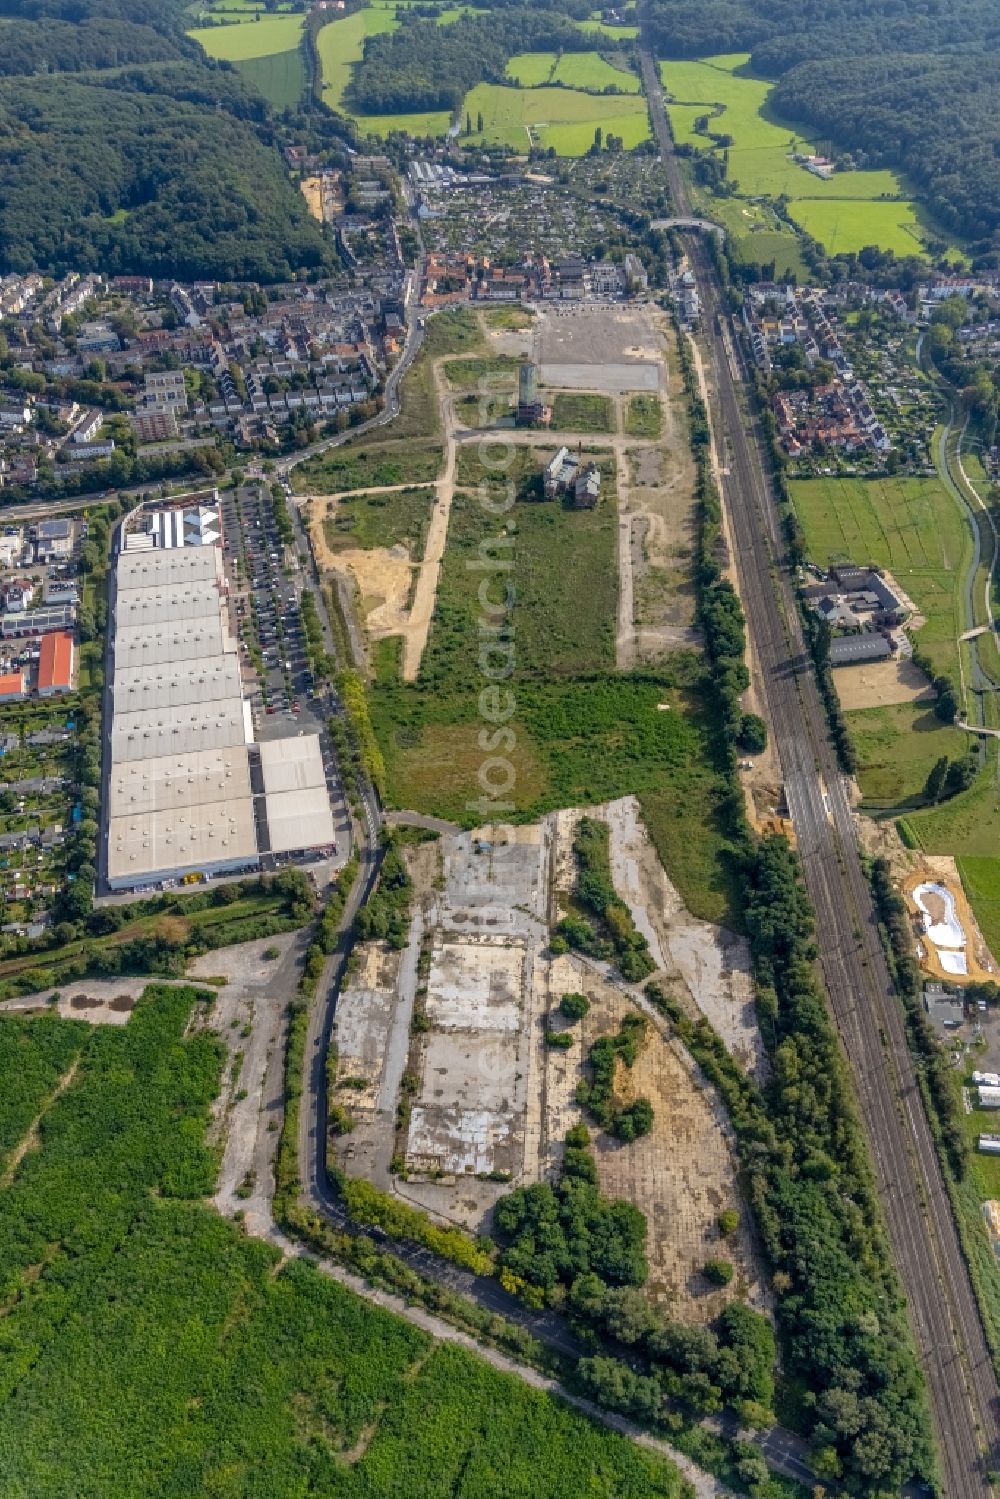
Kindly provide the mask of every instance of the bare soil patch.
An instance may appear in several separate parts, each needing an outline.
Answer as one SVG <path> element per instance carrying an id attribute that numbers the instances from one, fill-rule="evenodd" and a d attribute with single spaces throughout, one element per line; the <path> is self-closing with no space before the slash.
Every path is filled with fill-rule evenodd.
<path id="1" fill-rule="evenodd" d="M 834 669 L 833 676 L 842 708 L 846 711 L 885 706 L 893 704 L 929 700 L 933 697 L 933 692 L 924 673 L 909 660 L 899 660 L 844 666 Z"/>

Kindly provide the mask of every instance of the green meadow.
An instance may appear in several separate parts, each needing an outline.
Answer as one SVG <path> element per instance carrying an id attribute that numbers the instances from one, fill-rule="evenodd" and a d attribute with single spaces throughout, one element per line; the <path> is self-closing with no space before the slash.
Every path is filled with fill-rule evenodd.
<path id="1" fill-rule="evenodd" d="M 546 84 L 557 84 L 563 87 L 600 93 L 611 86 L 633 95 L 641 92 L 641 83 L 636 75 L 613 65 L 596 52 L 564 53 L 528 53 L 515 56 L 507 63 L 506 74 L 511 80 L 522 87 L 536 87 Z"/>
<path id="2" fill-rule="evenodd" d="M 671 101 L 667 108 L 676 142 L 710 151 L 712 140 L 694 129 L 696 120 L 709 116 L 708 131 L 733 138 L 728 150 L 729 176 L 744 197 L 790 198 L 792 219 L 831 253 L 855 251 L 873 244 L 901 255 L 921 253 L 928 237 L 941 234 L 910 198 L 898 174 L 888 170 L 842 172 L 825 181 L 791 159 L 794 152 L 811 153 L 815 145 L 791 123 L 779 119 L 769 108 L 772 83 L 736 72 L 749 64 L 749 54 L 725 54 L 696 61 L 662 61 L 660 74 Z"/>
<path id="3" fill-rule="evenodd" d="M 594 95 L 563 87 L 518 88 L 481 83 L 465 97 L 460 116 L 470 115 L 474 123 L 481 111 L 485 129 L 469 138 L 488 144 L 505 144 L 524 151 L 533 143 L 554 148 L 559 156 L 583 156 L 593 143 L 596 127 L 622 137 L 627 150 L 649 138 L 649 123 L 645 100 L 640 96 Z"/>
<path id="4" fill-rule="evenodd" d="M 366 8 L 346 18 L 333 21 L 324 25 L 317 35 L 317 48 L 323 76 L 323 101 L 333 109 L 344 112 L 344 96 L 351 79 L 351 69 L 362 58 L 364 42 L 367 37 L 396 30 L 398 25 L 394 13 L 386 9 Z"/>
<path id="5" fill-rule="evenodd" d="M 848 712 L 847 722 L 859 761 L 858 779 L 863 796 L 869 804 L 889 807 L 920 800 L 929 773 L 940 757 L 959 758 L 965 753 L 968 742 L 966 734 L 952 725 L 945 724 L 934 714 L 932 701 L 902 703 Z"/>
<path id="6" fill-rule="evenodd" d="M 960 507 L 936 479 L 908 478 L 861 479 L 823 478 L 791 482 L 789 487 L 811 560 L 823 567 L 839 562 L 874 563 L 890 569 L 926 620 L 915 637 L 940 670 L 958 678 L 957 638 L 963 630 L 960 589 L 971 557 L 972 537 Z"/>
<path id="7" fill-rule="evenodd" d="M 259 19 L 247 17 L 230 24 L 192 30 L 188 34 L 201 45 L 209 56 L 234 63 L 283 53 L 298 48 L 304 23 L 302 14 L 262 15 Z"/>
<path id="8" fill-rule="evenodd" d="M 996 959 L 1000 953 L 1000 858 L 994 857 L 971 856 L 958 858 L 957 863 L 963 886 L 991 952 Z"/>
<path id="9" fill-rule="evenodd" d="M 810 199 L 793 199 L 789 205 L 789 214 L 799 226 L 822 244 L 830 254 L 855 252 L 874 244 L 901 257 L 923 253 L 927 236 L 935 233 L 917 204 L 911 201 L 854 201 L 846 199 L 829 199 L 822 201 Z"/>
<path id="10" fill-rule="evenodd" d="M 301 14 L 247 15 L 235 18 L 232 24 L 194 29 L 187 34 L 200 44 L 209 56 L 233 63 L 248 82 L 278 109 L 293 106 L 301 99 L 306 87 L 306 70 L 300 46 L 304 21 Z"/>
<path id="11" fill-rule="evenodd" d="M 419 112 L 390 115 L 358 115 L 345 105 L 345 95 L 350 82 L 354 65 L 362 60 L 365 39 L 372 36 L 398 30 L 395 0 L 391 3 L 376 3 L 345 18 L 329 22 L 318 32 L 317 47 L 323 78 L 323 100 L 333 110 L 349 115 L 360 130 L 374 136 L 384 137 L 395 131 L 404 131 L 416 137 L 445 135 L 451 123 L 451 115 L 446 111 Z M 438 14 L 438 24 L 447 24 L 470 12 L 471 6 L 455 6 Z"/>

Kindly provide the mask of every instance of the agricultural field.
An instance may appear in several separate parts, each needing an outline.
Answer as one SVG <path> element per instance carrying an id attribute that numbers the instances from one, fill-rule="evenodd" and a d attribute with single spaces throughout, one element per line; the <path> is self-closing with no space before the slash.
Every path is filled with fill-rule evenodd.
<path id="1" fill-rule="evenodd" d="M 235 23 L 191 30 L 188 34 L 201 45 L 209 56 L 233 63 L 248 81 L 278 108 L 295 106 L 306 88 L 305 66 L 300 47 L 304 22 L 302 14 L 255 14 L 235 19 Z"/>
<path id="2" fill-rule="evenodd" d="M 890 570 L 926 619 L 914 638 L 940 669 L 958 679 L 957 640 L 963 629 L 960 591 L 971 558 L 972 538 L 960 507 L 937 480 L 917 478 L 867 480 L 844 478 L 825 478 L 790 482 L 789 486 L 795 509 L 805 534 L 807 555 L 822 568 L 847 559 L 861 565 L 872 562 Z"/>
<path id="3" fill-rule="evenodd" d="M 707 150 L 713 149 L 710 137 L 695 130 L 695 121 L 709 115 L 708 131 L 733 137 L 727 152 L 730 178 L 744 197 L 790 198 L 792 218 L 832 254 L 874 244 L 902 255 L 920 253 L 926 239 L 941 234 L 910 198 L 900 177 L 890 170 L 840 172 L 825 181 L 790 159 L 793 152 L 811 153 L 816 146 L 793 125 L 774 116 L 768 103 L 773 85 L 768 81 L 736 74 L 749 63 L 749 54 L 730 54 L 694 61 L 669 61 L 660 63 L 662 80 L 670 98 L 668 112 L 676 141 Z"/>
<path id="4" fill-rule="evenodd" d="M 523 151 L 533 144 L 554 148 L 558 155 L 573 157 L 585 155 L 593 143 L 596 128 L 623 137 L 625 150 L 634 147 L 650 137 L 648 115 L 644 99 L 639 96 L 590 95 L 573 89 L 540 87 L 525 89 L 480 83 L 465 97 L 459 117 L 470 115 L 474 123 L 481 112 L 484 120 L 484 131 L 462 139 L 476 143 L 508 145 Z"/>
<path id="5" fill-rule="evenodd" d="M 610 87 L 631 94 L 641 93 L 641 83 L 636 75 L 612 64 L 597 51 L 575 53 L 528 53 L 515 56 L 507 64 L 506 75 L 521 87 L 536 87 L 547 84 L 556 84 L 569 88 L 600 93 Z"/>
<path id="6" fill-rule="evenodd" d="M 919 803 L 928 775 L 939 757 L 960 758 L 967 750 L 968 738 L 961 730 L 941 722 L 928 702 L 908 702 L 847 713 L 849 730 L 859 760 L 858 780 L 866 803 L 893 807 L 907 803 Z"/>
<path id="7" fill-rule="evenodd" d="M 114 1499 L 181 1493 L 240 1499 L 253 1492 L 280 1499 L 311 1493 L 427 1499 L 459 1489 L 528 1499 L 639 1499 L 680 1494 L 679 1476 L 669 1465 L 454 1347 L 435 1347 L 424 1333 L 353 1296 L 300 1259 L 288 1262 L 205 1205 L 218 1165 L 203 1139 L 222 1070 L 222 1046 L 208 1029 L 187 1030 L 193 1007 L 205 1004 L 190 988 L 148 990 L 126 1025 L 82 1031 L 75 1023 L 0 1019 L 0 1055 L 19 1055 L 31 1083 L 16 1108 L 0 1102 L 0 1134 L 7 1141 L 33 1087 L 33 1105 L 46 1100 L 43 1135 L 2 1188 L 0 1275 L 11 1292 L 4 1306 L 5 1389 L 0 1415 L 5 1488 L 38 1499 L 63 1499 L 68 1493 Z M 55 1099 L 48 1083 L 58 1069 L 66 1089 Z"/>

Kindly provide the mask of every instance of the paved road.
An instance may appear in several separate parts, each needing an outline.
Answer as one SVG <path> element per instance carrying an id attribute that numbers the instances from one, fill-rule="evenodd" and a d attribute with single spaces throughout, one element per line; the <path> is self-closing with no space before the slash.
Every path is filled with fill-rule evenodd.
<path id="1" fill-rule="evenodd" d="M 807 885 L 816 913 L 820 959 L 833 1013 L 848 1057 L 869 1139 L 893 1251 L 902 1277 L 927 1378 L 946 1495 L 977 1499 L 989 1492 L 985 1472 L 1000 1459 L 1000 1393 L 961 1248 L 880 941 L 870 891 L 862 871 L 846 789 L 835 762 L 814 675 L 804 645 L 790 579 L 777 565 L 782 552 L 777 506 L 761 461 L 761 437 L 744 407 L 749 375 L 721 330 L 728 325 L 719 283 L 704 244 L 690 239 L 688 249 L 703 303 L 715 368 L 724 452 L 724 500 L 733 532 L 740 591 L 760 663 L 771 727 L 780 761 Z M 662 90 L 651 58 L 643 52 L 642 62 L 653 119 L 677 213 L 687 211 L 687 196 L 666 123 Z"/>

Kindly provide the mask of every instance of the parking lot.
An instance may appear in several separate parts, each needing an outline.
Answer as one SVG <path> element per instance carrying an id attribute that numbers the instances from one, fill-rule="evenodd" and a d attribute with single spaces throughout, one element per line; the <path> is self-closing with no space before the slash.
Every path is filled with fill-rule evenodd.
<path id="1" fill-rule="evenodd" d="M 245 696 L 251 705 L 255 740 L 260 742 L 309 733 L 319 733 L 337 833 L 337 849 L 344 858 L 350 842 L 349 819 L 332 756 L 326 726 L 329 708 L 317 699 L 302 628 L 299 599 L 307 580 L 293 548 L 284 546 L 278 531 L 267 486 L 263 483 L 220 494 L 223 542 L 228 569 L 234 582 L 233 605 L 241 643 L 241 664 Z"/>

